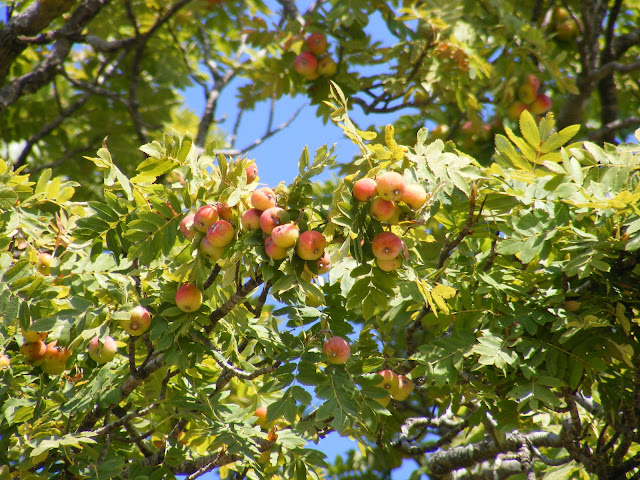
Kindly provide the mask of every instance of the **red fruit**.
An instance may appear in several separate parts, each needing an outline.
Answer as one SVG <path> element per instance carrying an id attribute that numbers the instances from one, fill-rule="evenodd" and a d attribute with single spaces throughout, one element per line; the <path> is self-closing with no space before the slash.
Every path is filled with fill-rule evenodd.
<path id="1" fill-rule="evenodd" d="M 245 171 L 247 179 L 247 184 L 251 183 L 257 179 L 258 175 L 258 168 L 256 164 L 255 163 L 251 163 L 246 167 Z"/>
<path id="2" fill-rule="evenodd" d="M 365 202 L 369 200 L 375 196 L 377 192 L 377 186 L 376 181 L 372 178 L 361 178 L 354 183 L 353 190 L 353 195 L 357 200 L 361 202 Z"/>
<path id="3" fill-rule="evenodd" d="M 551 99 L 547 95 L 543 94 L 539 94 L 536 98 L 534 102 L 530 106 L 530 110 L 532 114 L 536 115 L 540 115 L 544 114 L 550 110 L 552 106 Z"/>
<path id="4" fill-rule="evenodd" d="M 220 247 L 213 245 L 207 237 L 203 237 L 200 242 L 199 251 L 202 255 L 210 260 L 210 261 L 215 262 L 221 258 L 224 251 L 224 247 Z"/>
<path id="5" fill-rule="evenodd" d="M 223 220 L 230 221 L 233 219 L 233 209 L 225 202 L 218 202 L 217 205 L 217 210 L 219 218 Z"/>
<path id="6" fill-rule="evenodd" d="M 277 246 L 270 235 L 264 242 L 265 252 L 267 256 L 275 260 L 279 260 L 284 259 L 287 255 L 287 249 Z"/>
<path id="7" fill-rule="evenodd" d="M 255 208 L 251 208 L 243 213 L 241 220 L 241 224 L 244 229 L 249 231 L 256 230 L 260 228 L 260 219 L 262 211 Z"/>
<path id="8" fill-rule="evenodd" d="M 382 271 L 389 272 L 396 270 L 402 266 L 402 256 L 398 256 L 392 259 L 384 260 L 376 258 L 376 264 Z"/>
<path id="9" fill-rule="evenodd" d="M 519 100 L 526 104 L 530 104 L 536 99 L 538 87 L 529 83 L 526 83 L 519 86 L 518 91 L 518 96 Z"/>
<path id="10" fill-rule="evenodd" d="M 425 189 L 421 185 L 415 184 L 407 185 L 407 186 L 401 200 L 406 204 L 413 210 L 418 210 L 427 201 L 428 195 Z"/>
<path id="11" fill-rule="evenodd" d="M 275 227 L 285 224 L 289 221 L 289 216 L 285 210 L 279 207 L 272 207 L 267 209 L 261 214 L 260 219 L 260 226 L 262 230 L 265 234 L 270 235 Z"/>
<path id="12" fill-rule="evenodd" d="M 179 228 L 184 237 L 190 241 L 193 239 L 196 233 L 195 223 L 195 214 L 189 212 L 182 220 L 180 224 Z"/>
<path id="13" fill-rule="evenodd" d="M 377 192 L 380 197 L 388 201 L 396 201 L 401 199 L 406 188 L 406 183 L 402 175 L 396 172 L 389 171 L 391 172 L 385 172 L 378 176 L 376 180 L 377 186 Z"/>
<path id="14" fill-rule="evenodd" d="M 389 404 L 391 398 L 390 396 L 391 392 L 397 391 L 398 385 L 398 377 L 393 371 L 389 370 L 384 370 L 377 373 L 382 376 L 382 380 L 377 386 L 384 388 L 384 389 L 390 394 L 382 398 L 373 399 L 381 405 L 385 407 Z"/>
<path id="15" fill-rule="evenodd" d="M 524 110 L 529 110 L 529 106 L 523 102 L 518 100 L 512 103 L 509 107 L 507 113 L 510 118 L 515 121 L 519 121 L 521 115 Z"/>
<path id="16" fill-rule="evenodd" d="M 145 307 L 138 305 L 131 311 L 129 320 L 121 320 L 120 323 L 121 327 L 131 336 L 139 336 L 146 332 L 149 328 L 151 323 L 151 315 Z"/>
<path id="17" fill-rule="evenodd" d="M 117 352 L 117 346 L 115 341 L 111 336 L 107 336 L 102 343 L 97 335 L 88 343 L 88 353 L 89 357 L 99 364 L 103 364 L 107 363 L 113 359 Z"/>
<path id="18" fill-rule="evenodd" d="M 316 57 L 312 53 L 308 52 L 303 52 L 297 56 L 294 62 L 294 70 L 302 76 L 308 80 L 313 80 L 318 78 L 317 68 L 318 64 Z"/>
<path id="19" fill-rule="evenodd" d="M 379 221 L 384 222 L 388 221 L 392 218 L 396 212 L 396 206 L 394 202 L 386 200 L 380 197 L 375 197 L 372 201 L 369 208 L 370 213 L 373 218 Z"/>
<path id="20" fill-rule="evenodd" d="M 256 424 L 265 427 L 267 424 L 266 417 L 267 419 L 267 411 L 266 407 L 261 406 L 256 409 L 254 414 L 257 418 Z"/>
<path id="21" fill-rule="evenodd" d="M 319 56 L 325 53 L 328 47 L 328 43 L 325 35 L 321 33 L 313 33 L 307 38 L 306 43 L 308 49 L 313 55 Z"/>
<path id="22" fill-rule="evenodd" d="M 318 260 L 317 265 L 318 274 L 321 275 L 329 272 L 331 265 L 331 259 L 328 253 L 325 251 L 322 257 Z"/>
<path id="23" fill-rule="evenodd" d="M 199 208 L 195 214 L 194 223 L 195 228 L 204 234 L 212 224 L 218 220 L 218 216 L 217 207 L 214 205 L 207 205 Z"/>
<path id="24" fill-rule="evenodd" d="M 384 260 L 390 260 L 396 258 L 401 253 L 403 246 L 402 241 L 398 236 L 391 232 L 382 232 L 374 237 L 372 244 L 372 250 L 373 254 L 377 259 Z"/>
<path id="25" fill-rule="evenodd" d="M 235 236 L 235 229 L 227 220 L 219 220 L 211 225 L 207 231 L 206 237 L 213 246 L 220 247 L 224 247 L 230 244 L 233 240 Z"/>
<path id="26" fill-rule="evenodd" d="M 327 362 L 333 364 L 345 364 L 350 355 L 350 347 L 347 341 L 343 337 L 334 336 L 327 340 L 324 345 L 323 350 L 324 353 L 327 357 Z"/>
<path id="27" fill-rule="evenodd" d="M 56 346 L 57 341 L 54 341 L 47 345 L 47 347 L 41 367 L 44 372 L 51 375 L 58 375 L 63 373 L 66 369 L 66 363 L 72 352 L 63 347 Z"/>
<path id="28" fill-rule="evenodd" d="M 298 228 L 295 224 L 291 223 L 288 223 L 274 227 L 271 233 L 271 236 L 275 244 L 280 247 L 285 249 L 294 246 L 299 236 L 299 232 Z"/>
<path id="29" fill-rule="evenodd" d="M 179 309 L 185 312 L 190 312 L 197 311 L 202 304 L 203 300 L 202 292 L 198 288 L 191 284 L 182 284 L 177 290 L 175 296 L 175 302 Z"/>
<path id="30" fill-rule="evenodd" d="M 304 260 L 318 260 L 323 254 L 326 243 L 326 239 L 320 232 L 309 230 L 299 235 L 296 247 L 296 252 L 298 256 Z"/>
<path id="31" fill-rule="evenodd" d="M 251 203 L 253 207 L 259 210 L 264 211 L 272 207 L 276 206 L 276 198 L 275 194 L 271 188 L 267 187 L 263 187 L 256 190 L 252 193 L 251 199 Z"/>

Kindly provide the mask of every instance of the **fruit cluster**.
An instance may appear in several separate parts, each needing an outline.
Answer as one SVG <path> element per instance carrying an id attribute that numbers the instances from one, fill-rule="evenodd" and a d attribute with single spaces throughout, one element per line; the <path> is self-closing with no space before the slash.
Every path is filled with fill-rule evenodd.
<path id="1" fill-rule="evenodd" d="M 579 35 L 579 25 L 571 16 L 570 12 L 565 8 L 555 6 L 550 12 L 550 21 L 548 25 L 548 31 L 553 32 L 556 34 L 555 38 L 563 42 L 571 42 Z"/>
<path id="2" fill-rule="evenodd" d="M 307 50 L 300 53 L 296 58 L 294 62 L 294 67 L 295 71 L 309 81 L 317 79 L 320 76 L 331 76 L 335 74 L 337 66 L 333 59 L 327 54 L 328 44 L 326 36 L 321 33 L 312 33 L 306 40 L 306 46 Z"/>
<path id="3" fill-rule="evenodd" d="M 373 219 L 393 225 L 399 222 L 402 211 L 397 202 L 402 202 L 413 211 L 420 209 L 425 203 L 428 197 L 426 190 L 420 184 L 407 184 L 404 178 L 399 172 L 387 171 L 378 175 L 376 179 L 368 177 L 361 178 L 354 183 L 352 194 L 359 202 L 366 202 L 370 201 L 369 210 L 370 215 Z M 376 264 L 382 270 L 388 272 L 398 269 L 402 264 L 402 258 L 403 242 L 397 235 L 390 231 L 385 231 L 375 236 L 371 245 L 373 254 L 376 258 Z"/>
<path id="4" fill-rule="evenodd" d="M 391 370 L 382 370 L 377 373 L 382 377 L 382 381 L 376 385 L 383 388 L 388 392 L 385 397 L 374 399 L 384 407 L 386 407 L 392 398 L 399 401 L 407 399 L 414 389 L 414 384 L 410 379 L 403 375 L 398 375 Z M 350 348 L 349 344 L 344 338 L 337 336 L 333 336 L 326 341 L 323 348 L 323 353 L 326 355 L 328 363 L 338 365 L 346 363 L 350 356 Z"/>
<path id="5" fill-rule="evenodd" d="M 277 205 L 276 193 L 269 187 L 259 187 L 252 192 L 247 210 L 241 215 L 239 223 L 244 231 L 262 230 L 264 238 L 264 253 L 273 260 L 282 260 L 286 258 L 290 249 L 295 247 L 295 252 L 302 260 L 316 262 L 315 272 L 305 266 L 305 271 L 308 276 L 327 273 L 330 269 L 331 261 L 325 249 L 327 243 L 323 234 L 314 230 L 308 230 L 301 233 L 297 225 L 290 220 L 289 213 L 283 208 Z M 236 239 L 236 230 L 233 224 L 233 210 L 225 203 L 219 202 L 215 204 L 202 206 L 194 213 L 187 214 L 180 223 L 180 230 L 188 241 L 193 241 L 198 231 L 204 236 L 200 236 L 198 253 L 215 263 L 222 258 L 225 248 Z M 178 290 L 175 297 L 176 305 L 185 312 L 195 311 L 199 309 L 203 301 L 202 293 L 198 288 L 190 284 L 183 284 Z M 246 168 L 247 182 L 251 183 L 257 179 L 257 167 L 253 163 Z"/>
<path id="6" fill-rule="evenodd" d="M 522 112 L 527 109 L 532 115 L 542 115 L 548 112 L 552 107 L 551 99 L 547 95 L 538 92 L 540 85 L 540 81 L 534 74 L 529 74 L 525 82 L 519 85 L 517 92 L 518 100 L 514 101 L 508 108 L 508 116 L 513 120 L 518 121 Z"/>

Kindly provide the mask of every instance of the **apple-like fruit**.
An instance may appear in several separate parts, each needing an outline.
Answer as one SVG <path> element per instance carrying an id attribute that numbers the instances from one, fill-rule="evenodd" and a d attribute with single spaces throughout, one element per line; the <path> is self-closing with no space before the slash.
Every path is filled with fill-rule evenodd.
<path id="1" fill-rule="evenodd" d="M 319 77 L 317 71 L 318 63 L 316 57 L 311 53 L 306 51 L 299 54 L 296 58 L 294 62 L 294 68 L 296 72 L 308 80 L 313 80 Z"/>
<path id="2" fill-rule="evenodd" d="M 331 259 L 328 253 L 325 251 L 323 255 L 317 262 L 317 269 L 318 275 L 322 275 L 323 274 L 328 273 L 331 267 Z"/>
<path id="3" fill-rule="evenodd" d="M 213 262 L 217 262 L 222 256 L 224 251 L 224 247 L 220 247 L 213 245 L 207 237 L 203 237 L 200 242 L 199 251 L 203 256 Z"/>
<path id="4" fill-rule="evenodd" d="M 576 300 L 568 300 L 564 302 L 564 307 L 566 311 L 571 312 L 575 312 L 579 310 L 580 310 L 581 306 L 581 302 L 580 302 Z"/>
<path id="5" fill-rule="evenodd" d="M 33 343 L 43 339 L 47 336 L 48 332 L 42 332 L 38 331 L 26 330 L 22 329 L 22 335 L 25 342 L 29 343 Z M 30 326 L 34 323 L 30 320 Z"/>
<path id="6" fill-rule="evenodd" d="M 371 202 L 369 209 L 370 215 L 376 220 L 383 222 L 389 221 L 393 217 L 396 212 L 395 208 L 396 206 L 394 202 L 386 200 L 380 197 L 375 197 Z"/>
<path id="7" fill-rule="evenodd" d="M 187 240 L 191 241 L 194 237 L 196 233 L 195 222 L 195 214 L 189 212 L 182 220 L 179 227 L 180 231 Z"/>
<path id="8" fill-rule="evenodd" d="M 291 223 L 286 223 L 286 224 L 275 226 L 271 232 L 271 236 L 275 244 L 280 247 L 285 249 L 294 246 L 299 236 L 299 229 L 295 224 Z"/>
<path id="9" fill-rule="evenodd" d="M 248 165 L 245 169 L 245 171 L 247 179 L 247 184 L 251 183 L 257 179 L 258 175 L 258 169 L 257 165 L 253 162 L 252 163 Z"/>
<path id="10" fill-rule="evenodd" d="M 104 341 L 102 343 L 99 337 L 95 336 L 88 344 L 88 356 L 98 364 L 104 364 L 110 362 L 115 356 L 117 352 L 117 348 L 116 341 L 110 336 L 105 337 Z"/>
<path id="11" fill-rule="evenodd" d="M 37 268 L 38 272 L 44 275 L 50 275 L 50 268 L 53 258 L 49 253 L 40 253 L 38 256 L 38 261 Z"/>
<path id="12" fill-rule="evenodd" d="M 57 346 L 57 341 L 53 341 L 47 345 L 43 361 L 41 367 L 44 372 L 51 375 L 58 375 L 63 373 L 66 369 L 66 362 L 73 352 L 63 347 Z"/>
<path id="13" fill-rule="evenodd" d="M 319 56 L 323 54 L 327 51 L 328 45 L 327 39 L 325 35 L 317 32 L 310 34 L 306 41 L 307 48 L 313 55 Z"/>
<path id="14" fill-rule="evenodd" d="M 529 106 L 523 102 L 518 100 L 514 102 L 509 105 L 507 113 L 509 118 L 515 121 L 519 121 L 521 115 L 524 110 L 529 110 Z"/>
<path id="15" fill-rule="evenodd" d="M 327 56 L 319 60 L 317 70 L 318 75 L 329 77 L 332 76 L 336 73 L 337 69 L 337 65 L 331 57 Z"/>
<path id="16" fill-rule="evenodd" d="M 220 247 L 225 247 L 233 241 L 235 236 L 235 229 L 227 220 L 218 220 L 211 225 L 207 231 L 206 237 L 213 246 Z"/>
<path id="17" fill-rule="evenodd" d="M 262 211 L 255 208 L 250 209 L 245 211 L 241 218 L 241 224 L 244 229 L 249 231 L 256 230 L 260 228 L 260 219 Z"/>
<path id="18" fill-rule="evenodd" d="M 322 257 L 326 244 L 326 239 L 321 233 L 313 230 L 309 230 L 300 234 L 296 246 L 296 252 L 298 256 L 304 260 L 317 260 Z"/>
<path id="19" fill-rule="evenodd" d="M 265 252 L 267 256 L 274 260 L 280 260 L 284 259 L 287 255 L 287 249 L 280 247 L 274 242 L 272 237 L 269 236 L 265 239 L 264 244 Z"/>
<path id="20" fill-rule="evenodd" d="M 10 365 L 11 362 L 9 357 L 5 354 L 1 354 L 3 355 L 0 355 L 0 370 L 2 370 L 7 369 Z"/>
<path id="21" fill-rule="evenodd" d="M 225 220 L 228 221 L 232 221 L 233 219 L 233 209 L 225 202 L 218 202 L 216 205 L 219 219 Z"/>
<path id="22" fill-rule="evenodd" d="M 376 258 L 376 263 L 377 267 L 383 271 L 388 272 L 394 271 L 398 269 L 402 266 L 402 258 L 400 255 L 395 258 L 384 260 Z"/>
<path id="23" fill-rule="evenodd" d="M 345 364 L 350 356 L 350 347 L 347 341 L 343 337 L 335 336 L 328 339 L 323 346 L 323 351 L 327 358 L 327 362 L 333 364 Z"/>
<path id="24" fill-rule="evenodd" d="M 202 292 L 195 286 L 191 284 L 183 284 L 176 290 L 175 299 L 176 304 L 183 312 L 192 312 L 196 311 L 201 307 L 203 300 Z"/>
<path id="25" fill-rule="evenodd" d="M 267 408 L 262 406 L 257 408 L 256 409 L 254 414 L 257 418 L 256 424 L 262 427 L 266 427 L 267 425 Z"/>
<path id="26" fill-rule="evenodd" d="M 253 207 L 259 210 L 264 211 L 272 207 L 276 206 L 276 196 L 272 189 L 268 187 L 257 188 L 252 194 L 251 197 L 251 203 Z"/>
<path id="27" fill-rule="evenodd" d="M 578 25 L 573 19 L 569 19 L 564 21 L 557 24 L 555 29 L 556 33 L 556 38 L 564 42 L 571 42 L 578 36 L 579 32 Z"/>
<path id="28" fill-rule="evenodd" d="M 477 128 L 473 121 L 468 120 L 466 121 L 465 121 L 461 127 L 461 133 L 466 136 L 471 136 L 477 132 Z"/>
<path id="29" fill-rule="evenodd" d="M 388 171 L 379 175 L 376 180 L 378 195 L 385 200 L 390 201 L 396 201 L 401 199 L 406 189 L 406 183 L 402 175 L 396 172 Z"/>
<path id="30" fill-rule="evenodd" d="M 421 185 L 417 184 L 409 184 L 406 188 L 401 200 L 413 210 L 417 210 L 423 206 L 427 199 L 428 195 L 425 189 Z"/>
<path id="31" fill-rule="evenodd" d="M 35 342 L 29 342 L 23 343 L 20 349 L 20 353 L 26 357 L 29 362 L 33 364 L 38 365 L 43 361 L 47 346 L 42 340 L 39 340 Z"/>
<path id="32" fill-rule="evenodd" d="M 444 124 L 440 124 L 435 127 L 434 128 L 431 133 L 434 138 L 440 139 L 444 139 L 449 136 L 450 129 L 448 125 Z"/>
<path id="33" fill-rule="evenodd" d="M 274 206 L 267 209 L 261 214 L 260 219 L 260 226 L 263 232 L 268 235 L 271 235 L 275 227 L 283 225 L 289 222 L 289 216 L 287 212 L 283 209 L 279 207 Z"/>
<path id="34" fill-rule="evenodd" d="M 203 233 L 205 233 L 212 224 L 218 220 L 218 216 L 217 207 L 214 205 L 206 205 L 201 207 L 196 211 L 194 219 L 194 225 L 196 229 Z"/>
<path id="35" fill-rule="evenodd" d="M 378 260 L 390 260 L 396 258 L 402 252 L 403 244 L 400 238 L 392 232 L 386 231 L 375 236 L 372 242 L 371 246 L 373 254 Z"/>
<path id="36" fill-rule="evenodd" d="M 552 105 L 551 99 L 547 95 L 543 94 L 538 94 L 534 102 L 530 106 L 530 110 L 532 114 L 537 115 L 543 115 L 551 109 Z"/>
<path id="37" fill-rule="evenodd" d="M 414 383 L 410 379 L 405 376 L 400 374 L 401 375 L 397 375 L 398 385 L 396 389 L 392 391 L 390 391 L 390 395 L 396 400 L 401 401 L 407 399 L 414 389 Z"/>
<path id="38" fill-rule="evenodd" d="M 368 201 L 372 198 L 377 194 L 377 186 L 376 181 L 372 178 L 365 177 L 358 180 L 354 183 L 352 194 L 359 202 L 364 202 Z"/>
<path id="39" fill-rule="evenodd" d="M 528 83 L 521 84 L 518 89 L 518 99 L 526 104 L 531 104 L 535 100 L 538 93 L 538 87 L 534 84 Z"/>
<path id="40" fill-rule="evenodd" d="M 377 373 L 382 377 L 382 381 L 376 385 L 385 389 L 388 393 L 385 397 L 379 398 L 374 398 L 374 400 L 384 407 L 388 406 L 390 402 L 391 398 L 390 393 L 398 389 L 398 380 L 397 376 L 393 371 L 389 370 L 384 370 Z"/>
<path id="41" fill-rule="evenodd" d="M 131 310 L 129 320 L 120 320 L 120 325 L 130 336 L 140 336 L 148 330 L 151 324 L 151 318 L 150 314 L 146 308 L 140 305 L 138 305 Z"/>

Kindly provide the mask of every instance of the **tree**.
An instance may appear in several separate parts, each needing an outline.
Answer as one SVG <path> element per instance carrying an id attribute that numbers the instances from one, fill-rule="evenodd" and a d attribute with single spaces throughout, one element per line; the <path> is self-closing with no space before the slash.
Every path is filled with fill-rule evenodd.
<path id="1" fill-rule="evenodd" d="M 510 476 L 622 478 L 639 473 L 640 357 L 638 317 L 639 184 L 640 148 L 629 135 L 638 123 L 636 85 L 639 7 L 634 3 L 568 2 L 566 10 L 539 2 L 450 2 L 445 9 L 421 3 L 314 3 L 306 13 L 284 0 L 277 27 L 264 20 L 269 11 L 260 3 L 225 4 L 179 0 L 174 3 L 45 0 L 9 6 L 10 17 L 0 31 L 0 118 L 7 161 L 0 162 L 0 376 L 0 473 L 7 478 L 113 478 L 198 476 L 215 469 L 223 478 L 319 478 L 324 472 L 336 478 L 381 478 L 407 458 L 415 460 L 415 477 L 506 478 Z M 333 147 L 301 152 L 297 179 L 273 188 L 277 207 L 258 226 L 242 216 L 271 195 L 258 199 L 247 150 L 212 129 L 217 99 L 235 76 L 247 79 L 238 94 L 242 110 L 304 90 L 322 118 L 333 121 L 361 151 L 354 159 L 338 159 Z M 335 74 L 308 80 L 292 67 L 310 32 L 328 33 L 337 65 Z M 327 467 L 321 453 L 308 444 L 334 431 L 358 439 L 362 451 Z M 178 108 L 178 92 L 190 79 L 202 86 L 208 105 L 200 119 Z M 368 114 L 404 112 L 393 125 L 360 127 L 348 116 L 352 103 Z M 374 44 L 364 29 L 372 12 L 380 12 L 396 44 Z M 269 228 L 292 221 L 298 229 L 297 246 L 284 247 Z M 88 353 L 96 338 L 114 337 L 118 351 L 113 360 Z M 330 337 L 347 338 L 351 355 L 331 358 L 322 350 Z M 379 200 L 353 197 L 354 184 L 362 178 L 374 179 Z M 230 244 L 222 227 L 207 228 L 221 218 L 234 228 Z M 171 126 L 187 124 L 194 134 L 162 133 Z M 321 183 L 314 178 L 329 167 L 340 175 Z M 425 120 L 449 127 L 449 133 L 423 128 Z M 392 66 L 367 77 L 363 66 Z M 550 96 L 554 112 L 542 116 L 546 100 L 537 94 Z M 269 120 L 265 138 L 278 132 Z M 96 174 L 80 176 L 88 163 Z"/>

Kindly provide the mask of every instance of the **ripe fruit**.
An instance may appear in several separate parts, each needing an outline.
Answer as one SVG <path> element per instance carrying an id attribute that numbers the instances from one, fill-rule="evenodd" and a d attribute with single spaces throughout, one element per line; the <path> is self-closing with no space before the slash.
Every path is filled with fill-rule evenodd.
<path id="1" fill-rule="evenodd" d="M 279 260 L 284 259 L 287 255 L 287 249 L 277 246 L 270 235 L 264 242 L 265 252 L 267 256 L 275 260 Z"/>
<path id="2" fill-rule="evenodd" d="M 233 209 L 225 202 L 218 202 L 217 205 L 217 211 L 219 218 L 223 220 L 230 221 L 233 219 Z"/>
<path id="3" fill-rule="evenodd" d="M 382 376 L 382 380 L 377 386 L 385 389 L 388 393 L 385 397 L 379 398 L 375 398 L 373 399 L 381 405 L 381 406 L 385 407 L 389 404 L 391 399 L 390 395 L 391 391 L 396 391 L 398 387 L 398 379 L 396 375 L 393 371 L 389 370 L 384 370 L 377 373 Z"/>
<path id="4" fill-rule="evenodd" d="M 510 118 L 515 121 L 518 121 L 523 111 L 529 110 L 529 106 L 523 102 L 518 100 L 514 102 L 508 107 L 508 111 L 507 113 Z"/>
<path id="5" fill-rule="evenodd" d="M 271 233 L 271 236 L 275 244 L 280 247 L 285 249 L 294 246 L 299 236 L 299 232 L 298 228 L 295 224 L 291 223 L 288 223 L 274 227 Z"/>
<path id="6" fill-rule="evenodd" d="M 551 99 L 547 95 L 543 94 L 538 94 L 534 102 L 530 106 L 530 110 L 532 114 L 537 115 L 541 115 L 547 112 L 551 109 L 552 105 Z"/>
<path id="7" fill-rule="evenodd" d="M 202 304 L 203 300 L 202 292 L 195 286 L 191 284 L 182 284 L 177 290 L 175 296 L 176 305 L 184 312 L 190 312 L 197 311 Z"/>
<path id="8" fill-rule="evenodd" d="M 247 184 L 251 183 L 258 178 L 258 168 L 256 164 L 255 163 L 251 163 L 246 167 L 245 171 L 247 179 Z"/>
<path id="9" fill-rule="evenodd" d="M 389 221 L 394 215 L 396 206 L 394 202 L 386 200 L 380 197 L 375 197 L 372 201 L 369 208 L 370 213 L 373 218 L 379 221 Z"/>
<path id="10" fill-rule="evenodd" d="M 313 33 L 307 38 L 306 43 L 308 50 L 313 54 L 318 56 L 323 54 L 327 51 L 328 43 L 325 34 L 315 32 L 317 33 Z"/>
<path id="11" fill-rule="evenodd" d="M 296 247 L 296 252 L 298 256 L 304 260 L 318 260 L 323 254 L 326 243 L 326 239 L 320 232 L 309 230 L 299 235 Z"/>
<path id="12" fill-rule="evenodd" d="M 406 189 L 406 184 L 402 175 L 396 172 L 388 171 L 390 172 L 385 172 L 378 176 L 376 181 L 377 185 L 377 192 L 380 197 L 388 201 L 396 201 L 401 199 Z"/>
<path id="13" fill-rule="evenodd" d="M 11 362 L 9 357 L 7 355 L 3 354 L 1 355 L 0 356 L 0 369 L 7 369 L 10 365 Z"/>
<path id="14" fill-rule="evenodd" d="M 251 203 L 253 207 L 259 210 L 264 211 L 276 205 L 276 198 L 275 194 L 271 188 L 267 187 L 263 187 L 256 190 L 252 193 L 251 199 Z"/>
<path id="15" fill-rule="evenodd" d="M 98 364 L 104 364 L 112 360 L 115 356 L 117 352 L 117 346 L 115 341 L 111 336 L 107 336 L 102 343 L 97 335 L 88 343 L 88 356 Z"/>
<path id="16" fill-rule="evenodd" d="M 396 258 L 401 253 L 403 246 L 402 241 L 396 234 L 386 231 L 388 232 L 383 232 L 375 236 L 371 244 L 373 255 L 380 260 L 390 260 Z"/>
<path id="17" fill-rule="evenodd" d="M 66 368 L 66 363 L 72 352 L 64 347 L 57 346 L 57 341 L 53 341 L 47 345 L 46 350 L 41 368 L 46 373 L 52 375 L 58 375 L 63 373 Z"/>
<path id="18" fill-rule="evenodd" d="M 24 339 L 25 342 L 30 343 L 36 342 L 43 339 L 47 336 L 48 332 L 42 332 L 22 329 L 22 335 Z M 31 320 L 30 324 L 31 326 L 33 322 Z"/>
<path id="19" fill-rule="evenodd" d="M 180 224 L 179 228 L 184 237 L 190 241 L 194 238 L 196 232 L 195 223 L 194 225 L 195 219 L 195 214 L 189 212 L 182 220 Z"/>
<path id="20" fill-rule="evenodd" d="M 535 86 L 528 83 L 526 83 L 519 86 L 518 91 L 518 96 L 519 100 L 526 104 L 531 104 L 535 100 L 537 93 L 537 89 Z"/>
<path id="21" fill-rule="evenodd" d="M 386 260 L 382 260 L 378 258 L 376 260 L 376 264 L 382 271 L 389 272 L 396 270 L 402 266 L 402 258 L 400 255 L 394 258 Z"/>
<path id="22" fill-rule="evenodd" d="M 260 219 L 260 226 L 262 230 L 265 234 L 270 235 L 275 227 L 285 224 L 289 221 L 289 216 L 285 210 L 279 207 L 272 207 L 267 209 L 261 214 Z"/>
<path id="23" fill-rule="evenodd" d="M 207 237 L 202 237 L 200 244 L 199 251 L 202 255 L 210 260 L 210 261 L 215 262 L 221 258 L 224 251 L 224 247 L 220 247 L 213 245 Z"/>
<path id="24" fill-rule="evenodd" d="M 556 33 L 556 38 L 560 40 L 565 42 L 569 42 L 575 39 L 578 35 L 579 31 L 577 23 L 573 19 L 569 19 L 564 21 L 557 24 L 555 29 Z"/>
<path id="25" fill-rule="evenodd" d="M 225 247 L 233 241 L 235 234 L 235 229 L 227 220 L 218 220 L 211 225 L 207 231 L 206 237 L 213 246 L 220 247 Z"/>
<path id="26" fill-rule="evenodd" d="M 318 64 L 316 57 L 312 53 L 308 52 L 303 52 L 297 56 L 294 62 L 294 68 L 296 72 L 308 80 L 313 80 L 318 78 L 317 68 Z"/>
<path id="27" fill-rule="evenodd" d="M 35 342 L 24 343 L 20 349 L 20 353 L 24 355 L 31 364 L 39 365 L 43 361 L 47 346 L 42 340 L 39 340 Z"/>
<path id="28" fill-rule="evenodd" d="M 218 216 L 217 207 L 213 205 L 207 205 L 199 208 L 195 214 L 194 223 L 195 228 L 204 234 L 212 224 L 218 220 Z"/>
<path id="29" fill-rule="evenodd" d="M 414 389 L 414 385 L 412 381 L 403 375 L 397 375 L 398 383 L 398 387 L 394 391 L 390 391 L 390 395 L 396 400 L 401 401 L 407 399 Z"/>
<path id="30" fill-rule="evenodd" d="M 353 195 L 357 200 L 361 202 L 365 202 L 369 200 L 375 196 L 377 192 L 377 186 L 376 181 L 372 178 L 361 178 L 354 183 L 353 190 Z"/>
<path id="31" fill-rule="evenodd" d="M 328 56 L 323 58 L 318 62 L 317 73 L 322 76 L 331 76 L 335 74 L 337 70 L 337 65 L 331 57 Z"/>
<path id="32" fill-rule="evenodd" d="M 38 261 L 37 270 L 43 275 L 50 275 L 50 267 L 53 257 L 48 253 L 40 253 L 38 256 Z"/>
<path id="33" fill-rule="evenodd" d="M 267 423 L 266 419 L 267 417 L 267 408 L 262 406 L 257 408 L 256 409 L 254 414 L 257 418 L 256 424 L 262 427 L 266 427 Z"/>
<path id="34" fill-rule="evenodd" d="M 327 358 L 327 362 L 333 364 L 345 364 L 350 355 L 350 347 L 347 341 L 343 337 L 334 336 L 326 341 L 323 347 L 323 351 Z"/>
<path id="35" fill-rule="evenodd" d="M 260 228 L 260 218 L 262 211 L 255 208 L 251 208 L 243 213 L 241 220 L 241 224 L 244 229 L 249 231 L 256 230 Z"/>
<path id="36" fill-rule="evenodd" d="M 121 320 L 120 323 L 121 327 L 131 336 L 139 336 L 146 332 L 149 328 L 151 323 L 151 315 L 145 307 L 139 305 L 131 310 L 129 320 Z"/>
<path id="37" fill-rule="evenodd" d="M 329 272 L 331 265 L 331 259 L 328 253 L 324 252 L 323 256 L 318 260 L 317 265 L 317 270 L 319 275 L 324 274 Z"/>
<path id="38" fill-rule="evenodd" d="M 421 185 L 415 184 L 407 185 L 407 186 L 401 200 L 406 204 L 413 210 L 418 210 L 426 201 L 428 196 L 426 191 Z"/>

